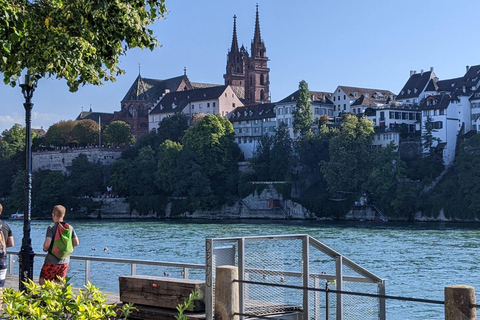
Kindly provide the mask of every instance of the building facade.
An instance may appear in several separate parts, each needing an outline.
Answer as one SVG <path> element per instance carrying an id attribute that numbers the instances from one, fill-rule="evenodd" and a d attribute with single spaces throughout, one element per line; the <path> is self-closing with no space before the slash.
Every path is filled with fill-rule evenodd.
<path id="1" fill-rule="evenodd" d="M 251 51 L 250 56 L 247 50 L 243 45 L 239 49 L 236 26 L 236 16 L 234 16 L 234 23 L 232 41 L 231 47 L 227 55 L 226 73 L 224 75 L 225 85 L 229 85 L 237 87 L 236 91 L 244 100 L 246 105 L 250 105 L 270 102 L 270 86 L 268 60 L 265 43 L 261 37 L 258 6 L 257 3 L 256 13 L 254 37 L 251 43 Z"/>

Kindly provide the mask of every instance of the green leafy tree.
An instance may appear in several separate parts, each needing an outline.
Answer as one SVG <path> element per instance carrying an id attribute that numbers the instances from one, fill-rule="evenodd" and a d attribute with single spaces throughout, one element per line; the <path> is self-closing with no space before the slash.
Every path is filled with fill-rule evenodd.
<path id="1" fill-rule="evenodd" d="M 124 145 L 132 143 L 136 140 L 131 132 L 131 128 L 130 125 L 123 121 L 114 121 L 106 127 L 105 131 L 105 135 L 109 144 L 117 145 Z"/>
<path id="2" fill-rule="evenodd" d="M 160 144 L 167 139 L 176 142 L 181 142 L 184 135 L 189 126 L 188 122 L 189 120 L 188 116 L 180 113 L 176 113 L 176 114 L 170 117 L 165 118 L 161 121 L 159 126 L 157 130 L 157 135 L 158 133 Z"/>
<path id="3" fill-rule="evenodd" d="M 71 91 L 76 91 L 79 85 L 91 84 L 100 85 L 105 81 L 114 81 L 117 75 L 125 72 L 118 67 L 119 56 L 123 56 L 128 49 L 137 47 L 153 49 L 158 43 L 149 26 L 166 12 L 164 0 L 151 0 L 136 2 L 121 0 L 114 2 L 89 2 L 78 0 L 57 1 L 53 0 L 36 1 L 0 0 L 0 48 L 2 59 L 0 59 L 0 70 L 4 75 L 4 82 L 14 85 L 22 70 L 28 69 L 28 73 L 41 76 L 54 76 L 65 79 Z"/>
<path id="4" fill-rule="evenodd" d="M 269 168 L 270 172 L 270 176 L 272 180 L 277 181 L 281 181 L 290 180 L 292 168 L 293 160 L 293 142 L 288 131 L 287 123 L 282 123 L 276 128 L 271 151 L 271 160 Z"/>
<path id="5" fill-rule="evenodd" d="M 112 186 L 113 192 L 121 196 L 129 196 L 130 186 L 129 182 L 132 177 L 134 178 L 132 174 L 133 170 L 133 161 L 130 159 L 119 159 L 114 162 L 110 169 L 109 180 L 108 185 Z"/>
<path id="6" fill-rule="evenodd" d="M 21 125 L 15 124 L 9 129 L 3 131 L 2 134 L 3 139 L 0 142 L 0 166 L 2 173 L 0 176 L 0 197 L 6 197 L 11 194 L 13 181 L 16 174 L 21 168 L 25 168 L 25 156 L 24 152 L 25 144 L 25 137 L 26 131 Z M 32 137 L 36 136 L 33 132 Z"/>
<path id="7" fill-rule="evenodd" d="M 103 168 L 101 164 L 88 161 L 87 155 L 82 153 L 72 161 L 72 165 L 68 179 L 69 180 L 70 190 L 71 194 L 78 197 L 90 196 L 93 197 L 95 192 L 101 192 L 105 189 Z"/>
<path id="8" fill-rule="evenodd" d="M 99 127 L 98 123 L 90 119 L 82 120 L 76 121 L 72 130 L 72 134 L 77 142 L 79 146 L 85 146 L 98 144 L 99 140 Z"/>
<path id="9" fill-rule="evenodd" d="M 400 186 L 407 186 L 405 171 L 405 163 L 401 160 L 396 147 L 392 142 L 386 148 L 371 149 L 372 168 L 368 177 L 363 185 L 363 189 L 369 196 L 371 201 L 384 211 L 391 215 L 397 215 L 397 218 L 405 218 L 407 213 L 402 209 L 400 204 L 407 205 L 404 201 L 404 197 L 411 201 L 404 193 L 409 191 Z"/>
<path id="10" fill-rule="evenodd" d="M 171 195 L 175 189 L 175 185 L 178 178 L 183 175 L 181 172 L 182 169 L 179 163 L 179 158 L 183 149 L 183 147 L 180 143 L 169 140 L 165 140 L 160 146 L 158 152 L 158 168 L 156 172 L 156 182 L 159 188 L 160 189 Z"/>
<path id="11" fill-rule="evenodd" d="M 73 135 L 73 130 L 75 126 L 75 121 L 70 120 L 66 121 L 60 121 L 50 126 L 46 134 L 46 139 L 48 144 L 54 146 L 72 146 L 77 144 L 79 142 L 75 138 L 74 133 Z"/>
<path id="12" fill-rule="evenodd" d="M 459 191 L 463 197 L 463 201 L 474 214 L 472 218 L 480 216 L 480 196 L 479 198 L 480 190 L 480 135 L 477 134 L 460 145 L 456 162 L 458 173 L 458 183 L 460 187 Z"/>
<path id="13" fill-rule="evenodd" d="M 196 156 L 187 158 L 195 161 L 206 175 L 206 179 L 210 181 L 211 188 L 216 198 L 215 205 L 223 204 L 225 200 L 230 198 L 237 194 L 238 165 L 237 164 L 241 154 L 239 147 L 234 141 L 234 133 L 233 126 L 229 120 L 217 115 L 205 115 L 196 125 L 189 127 L 182 140 L 185 151 L 189 151 Z"/>
<path id="14" fill-rule="evenodd" d="M 322 163 L 321 170 L 327 183 L 329 192 L 336 192 L 340 191 L 357 193 L 361 191 L 362 184 L 365 182 L 371 169 L 371 159 L 370 146 L 374 132 L 373 123 L 367 119 L 359 119 L 355 116 L 347 115 L 343 120 L 340 131 L 331 138 L 329 146 L 329 151 L 330 161 Z"/>
<path id="15" fill-rule="evenodd" d="M 310 92 L 306 81 L 302 80 L 299 84 L 298 97 L 296 107 L 292 112 L 293 118 L 293 128 L 295 132 L 300 132 L 301 136 L 305 135 L 308 131 L 311 131 L 311 127 L 313 120 L 313 111 L 311 106 L 310 97 Z"/>
<path id="16" fill-rule="evenodd" d="M 271 181 L 270 174 L 271 152 L 273 145 L 273 136 L 269 136 L 267 133 L 260 138 L 257 145 L 253 156 L 250 160 L 250 165 L 255 173 L 255 180 L 260 181 Z"/>

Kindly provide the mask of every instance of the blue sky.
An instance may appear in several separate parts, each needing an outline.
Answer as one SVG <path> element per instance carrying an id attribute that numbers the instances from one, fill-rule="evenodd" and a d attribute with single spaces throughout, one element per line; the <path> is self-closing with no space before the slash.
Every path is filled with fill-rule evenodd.
<path id="1" fill-rule="evenodd" d="M 255 7 L 259 3 L 261 35 L 266 45 L 270 71 L 270 89 L 273 103 L 296 91 L 301 80 L 306 80 L 310 90 L 331 92 L 339 85 L 384 89 L 388 89 L 397 94 L 408 79 L 410 70 L 428 70 L 432 66 L 440 80 L 464 75 L 466 65 L 480 65 L 480 43 L 478 39 L 480 0 L 408 0 L 396 1 L 374 0 L 301 0 L 297 1 L 275 0 L 211 0 L 207 1 L 189 0 L 166 0 L 169 13 L 164 20 L 157 21 L 153 27 L 162 46 L 153 50 L 129 50 L 120 65 L 127 73 L 119 77 L 116 82 L 97 87 L 90 85 L 81 88 L 75 93 L 70 93 L 64 81 L 53 79 L 41 79 L 34 94 L 32 127 L 46 129 L 52 124 L 62 120 L 75 119 L 82 109 L 103 112 L 120 111 L 120 102 L 138 74 L 140 65 L 141 75 L 148 78 L 165 79 L 181 75 L 185 66 L 191 81 L 223 84 L 227 53 L 232 40 L 233 15 L 237 14 L 237 31 L 239 43 L 249 48 L 254 33 Z M 7 86 L 0 83 L 0 133 L 15 123 L 25 124 L 23 98 L 20 88 Z"/>

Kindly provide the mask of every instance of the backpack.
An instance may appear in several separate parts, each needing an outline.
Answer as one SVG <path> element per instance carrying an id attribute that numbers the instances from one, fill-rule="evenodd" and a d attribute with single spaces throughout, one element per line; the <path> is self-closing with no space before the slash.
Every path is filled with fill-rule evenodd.
<path id="1" fill-rule="evenodd" d="M 3 226 L 0 221 L 0 259 L 5 259 L 7 255 L 7 251 L 6 242 L 5 236 L 2 229 Z"/>
<path id="2" fill-rule="evenodd" d="M 72 229 L 66 221 L 61 223 L 56 223 L 50 248 L 49 252 L 59 259 L 62 260 L 66 258 L 73 252 Z"/>

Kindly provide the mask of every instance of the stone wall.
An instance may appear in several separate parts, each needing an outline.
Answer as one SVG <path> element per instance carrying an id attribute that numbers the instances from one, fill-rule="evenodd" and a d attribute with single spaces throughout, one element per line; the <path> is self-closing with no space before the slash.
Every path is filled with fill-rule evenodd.
<path id="1" fill-rule="evenodd" d="M 123 150 L 122 149 L 108 148 L 84 148 L 80 149 L 64 149 L 52 151 L 44 151 L 32 153 L 32 170 L 35 171 L 43 170 L 60 171 L 64 173 L 68 172 L 73 160 L 81 154 L 86 154 L 89 161 L 95 163 L 99 163 L 105 166 L 110 166 L 118 159 L 119 159 Z"/>

